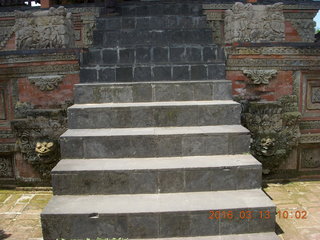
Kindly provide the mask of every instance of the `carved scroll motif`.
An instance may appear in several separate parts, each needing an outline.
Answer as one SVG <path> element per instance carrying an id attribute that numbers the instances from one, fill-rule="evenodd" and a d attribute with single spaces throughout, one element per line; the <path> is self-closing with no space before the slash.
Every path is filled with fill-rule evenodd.
<path id="1" fill-rule="evenodd" d="M 250 78 L 253 84 L 258 84 L 256 85 L 263 84 L 269 84 L 270 79 L 276 75 L 277 74 L 277 70 L 244 70 L 243 73 Z"/>
<path id="2" fill-rule="evenodd" d="M 40 77 L 29 77 L 29 81 L 36 86 L 42 91 L 51 91 L 57 88 L 60 82 L 61 84 L 63 77 L 64 76 L 42 76 Z"/>

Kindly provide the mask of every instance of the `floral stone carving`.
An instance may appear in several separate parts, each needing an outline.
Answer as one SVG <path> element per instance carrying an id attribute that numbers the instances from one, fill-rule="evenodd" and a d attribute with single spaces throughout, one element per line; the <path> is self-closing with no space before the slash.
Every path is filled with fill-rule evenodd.
<path id="1" fill-rule="evenodd" d="M 63 76 L 42 76 L 40 77 L 30 77 L 28 78 L 30 82 L 36 86 L 42 91 L 51 91 L 57 88 L 58 86 L 62 81 Z"/>
<path id="2" fill-rule="evenodd" d="M 247 77 L 251 79 L 252 84 L 257 84 L 255 85 L 264 84 L 269 84 L 269 80 L 277 74 L 277 70 L 244 70 L 243 72 Z"/>
<path id="3" fill-rule="evenodd" d="M 42 112 L 36 113 L 36 110 L 33 110 L 32 117 L 28 117 L 27 119 L 15 120 L 11 122 L 14 130 L 14 133 L 17 139 L 16 146 L 16 150 L 21 152 L 23 155 L 25 160 L 36 169 L 44 180 L 50 180 L 50 172 L 60 159 L 59 137 L 67 128 L 66 110 L 52 110 L 52 112 Z"/>
<path id="4" fill-rule="evenodd" d="M 24 12 L 20 11 L 15 11 L 16 22 L 14 28 L 16 39 L 16 45 L 17 49 L 38 49 L 59 48 L 63 48 L 74 47 L 74 32 L 72 26 L 71 15 L 63 6 L 56 8 L 51 7 L 49 10 L 37 11 L 38 12 L 28 11 Z"/>
<path id="5" fill-rule="evenodd" d="M 284 41 L 285 37 L 285 33 L 284 32 L 285 28 L 283 11 L 283 7 L 282 3 L 277 3 L 273 5 L 260 5 L 244 4 L 240 2 L 236 2 L 233 6 L 231 10 L 226 10 L 225 15 L 225 39 L 226 43 L 241 42 L 261 42 L 280 41 Z"/>
<path id="6" fill-rule="evenodd" d="M 301 113 L 298 110 L 296 102 L 296 96 L 284 96 L 276 102 L 248 102 L 244 103 L 244 110 L 242 116 L 242 121 L 245 127 L 246 127 L 250 130 L 252 137 L 251 148 L 251 152 L 263 165 L 264 173 L 268 173 L 278 168 L 282 162 L 286 160 L 293 148 L 293 147 L 297 146 L 300 135 L 299 125 L 299 121 L 301 117 Z"/>

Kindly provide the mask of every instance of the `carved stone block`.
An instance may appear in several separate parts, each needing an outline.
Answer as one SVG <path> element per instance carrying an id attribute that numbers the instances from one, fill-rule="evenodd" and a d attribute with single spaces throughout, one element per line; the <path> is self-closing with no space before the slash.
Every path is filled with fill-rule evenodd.
<path id="1" fill-rule="evenodd" d="M 283 7 L 282 3 L 277 3 L 273 5 L 260 5 L 244 4 L 240 2 L 237 2 L 233 5 L 231 10 L 226 10 L 225 15 L 225 39 L 226 43 L 241 42 L 263 42 L 284 41 L 285 37 L 285 28 L 283 11 Z"/>
<path id="2" fill-rule="evenodd" d="M 74 47 L 74 32 L 72 27 L 71 14 L 63 7 L 56 8 L 58 9 L 52 8 L 48 10 L 33 12 L 29 11 L 23 12 L 19 11 L 15 11 L 16 22 L 14 28 L 16 39 L 16 45 L 17 49 L 36 49 L 59 48 L 63 48 Z"/>

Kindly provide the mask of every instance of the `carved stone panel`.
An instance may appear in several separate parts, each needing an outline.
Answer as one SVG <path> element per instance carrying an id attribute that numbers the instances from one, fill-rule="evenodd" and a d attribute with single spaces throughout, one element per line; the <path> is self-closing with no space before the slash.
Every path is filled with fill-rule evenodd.
<path id="1" fill-rule="evenodd" d="M 11 155 L 0 155 L 0 178 L 13 178 L 14 176 L 12 160 L 13 160 Z"/>
<path id="2" fill-rule="evenodd" d="M 311 102 L 314 103 L 320 103 L 320 87 L 313 87 L 311 91 Z"/>
<path id="3" fill-rule="evenodd" d="M 56 8 L 58 9 L 52 8 L 46 10 L 34 12 L 30 11 L 23 12 L 19 11 L 15 11 L 16 22 L 14 28 L 16 39 L 16 45 L 17 49 L 36 49 L 59 48 L 63 48 L 74 47 L 74 32 L 72 27 L 71 14 L 63 7 Z"/>
<path id="4" fill-rule="evenodd" d="M 4 89 L 0 89 L 0 120 L 6 120 L 6 109 L 5 100 Z"/>
<path id="5" fill-rule="evenodd" d="M 300 153 L 301 168 L 304 169 L 309 169 L 320 168 L 320 148 L 303 148 Z"/>
<path id="6" fill-rule="evenodd" d="M 263 42 L 284 41 L 285 37 L 285 28 L 283 11 L 283 7 L 282 3 L 277 3 L 273 5 L 260 5 L 244 4 L 240 2 L 237 2 L 233 5 L 231 10 L 226 10 L 225 15 L 225 39 L 226 43 L 241 42 Z"/>

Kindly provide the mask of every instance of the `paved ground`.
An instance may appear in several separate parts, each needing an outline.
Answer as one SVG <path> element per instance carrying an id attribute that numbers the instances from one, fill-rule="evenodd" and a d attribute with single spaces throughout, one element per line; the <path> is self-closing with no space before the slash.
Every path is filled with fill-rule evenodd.
<path id="1" fill-rule="evenodd" d="M 265 189 L 266 193 L 271 197 L 277 206 L 277 211 L 282 211 L 277 214 L 277 222 L 279 226 L 277 232 L 282 240 L 320 240 L 320 181 L 314 181 L 312 182 L 296 182 L 285 184 L 269 184 Z M 53 195 L 50 191 L 18 191 L 0 190 L 0 240 L 37 240 L 41 239 L 41 227 L 39 219 L 39 215 L 42 209 Z"/>

